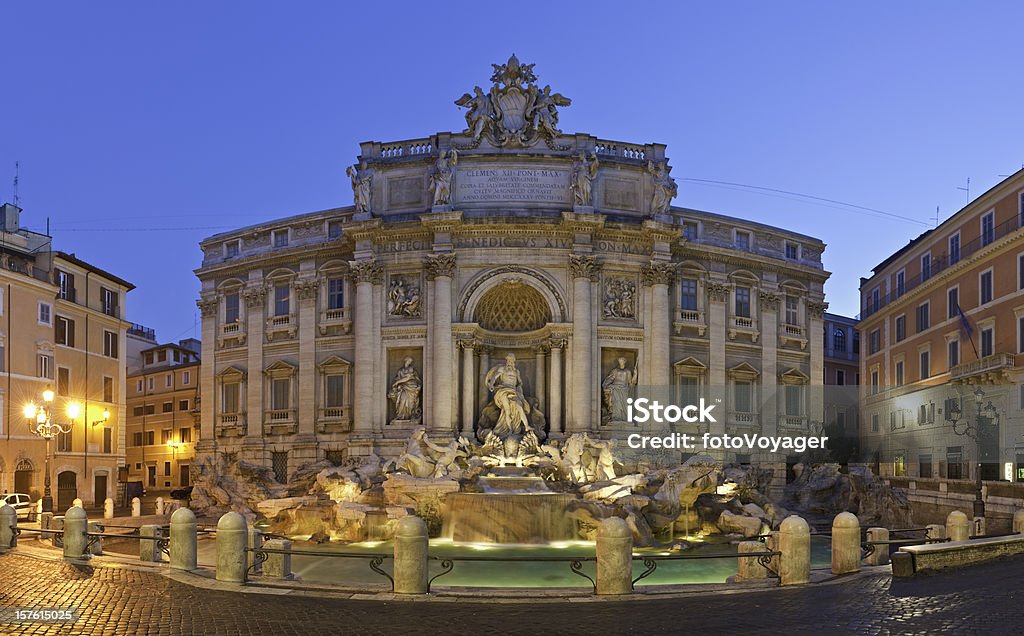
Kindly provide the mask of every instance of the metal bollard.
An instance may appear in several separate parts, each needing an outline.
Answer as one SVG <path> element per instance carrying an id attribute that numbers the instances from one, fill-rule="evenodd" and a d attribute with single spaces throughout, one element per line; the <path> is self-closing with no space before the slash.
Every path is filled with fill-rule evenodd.
<path id="1" fill-rule="evenodd" d="M 236 512 L 228 512 L 220 518 L 218 522 L 216 536 L 216 580 L 226 582 L 245 583 L 247 579 L 247 555 L 248 533 L 247 523 L 244 517 Z"/>
<path id="2" fill-rule="evenodd" d="M 842 512 L 835 516 L 832 527 L 832 574 L 842 574 L 860 571 L 861 554 L 860 527 L 857 516 L 849 512 Z"/>
<path id="3" fill-rule="evenodd" d="M 952 541 L 967 541 L 970 537 L 970 523 L 965 513 L 954 509 L 947 517 L 946 526 L 946 536 Z"/>
<path id="4" fill-rule="evenodd" d="M 16 546 L 17 536 L 15 533 L 17 526 L 17 512 L 12 506 L 5 504 L 0 507 L 0 554 L 5 553 Z"/>
<path id="5" fill-rule="evenodd" d="M 104 500 L 104 519 L 112 519 L 114 516 L 114 501 L 111 497 Z"/>
<path id="6" fill-rule="evenodd" d="M 141 501 L 138 497 L 134 497 L 131 501 L 131 517 L 141 517 Z"/>
<path id="7" fill-rule="evenodd" d="M 141 539 L 139 543 L 140 555 L 140 560 L 146 562 L 163 562 L 163 557 L 160 547 L 160 541 L 163 537 L 162 528 L 156 525 L 144 525 L 140 527 L 140 533 Z"/>
<path id="8" fill-rule="evenodd" d="M 601 521 L 598 527 L 596 543 L 596 594 L 601 595 L 620 595 L 632 593 L 632 533 L 624 519 L 617 517 L 611 517 Z"/>
<path id="9" fill-rule="evenodd" d="M 1024 534 L 1024 510 L 1018 510 L 1014 512 L 1012 520 L 1012 532 L 1016 534 Z"/>
<path id="10" fill-rule="evenodd" d="M 797 515 L 791 515 L 784 520 L 780 526 L 779 537 L 779 551 L 782 553 L 779 560 L 779 574 L 781 585 L 788 585 L 803 584 L 809 582 L 810 568 L 810 528 L 806 521 Z"/>
<path id="11" fill-rule="evenodd" d="M 63 555 L 65 559 L 87 559 L 88 531 L 88 519 L 86 511 L 78 506 L 74 506 L 67 511 L 64 518 L 63 529 Z"/>
<path id="12" fill-rule="evenodd" d="M 249 572 L 257 575 L 262 574 L 262 562 L 257 559 L 254 550 L 260 548 L 264 543 L 263 533 L 257 528 L 249 528 L 248 533 L 248 546 L 250 550 L 247 553 L 247 560 Z"/>
<path id="13" fill-rule="evenodd" d="M 744 554 L 755 553 L 767 551 L 766 544 L 756 541 L 744 541 L 739 543 L 738 548 L 738 552 L 741 556 L 738 560 L 738 571 L 736 580 L 740 582 L 755 580 L 763 580 L 768 578 L 769 571 L 760 561 L 760 557 L 743 557 Z"/>
<path id="14" fill-rule="evenodd" d="M 926 540 L 933 540 L 931 541 L 944 540 L 946 537 L 946 526 L 939 524 L 930 524 L 926 526 L 926 532 L 925 536 Z"/>
<path id="15" fill-rule="evenodd" d="M 264 575 L 271 578 L 292 579 L 293 575 L 291 568 L 291 555 L 292 541 L 285 539 L 272 539 L 264 542 L 263 547 L 267 549 L 282 552 L 269 552 L 263 566 Z"/>
<path id="16" fill-rule="evenodd" d="M 873 549 L 865 560 L 866 565 L 887 565 L 890 561 L 890 551 L 888 543 L 871 546 Z M 877 541 L 890 541 L 890 531 L 886 528 L 878 527 L 868 528 L 866 536 L 868 542 Z"/>
<path id="17" fill-rule="evenodd" d="M 426 594 L 428 590 L 428 531 L 425 522 L 418 516 L 406 516 L 399 520 L 394 539 L 394 592 L 404 594 Z"/>
<path id="18" fill-rule="evenodd" d="M 170 558 L 170 568 L 188 571 L 197 570 L 197 525 L 196 518 L 193 512 L 187 508 L 180 508 L 173 513 L 170 520 L 170 542 L 169 546 Z"/>

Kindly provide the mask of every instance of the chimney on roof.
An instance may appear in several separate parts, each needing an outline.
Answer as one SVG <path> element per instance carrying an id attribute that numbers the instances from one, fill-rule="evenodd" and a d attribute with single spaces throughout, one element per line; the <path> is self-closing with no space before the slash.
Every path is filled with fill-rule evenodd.
<path id="1" fill-rule="evenodd" d="M 5 203 L 0 208 L 0 227 L 3 231 L 11 233 L 16 232 L 20 229 L 20 214 L 22 210 L 17 206 L 9 203 Z"/>

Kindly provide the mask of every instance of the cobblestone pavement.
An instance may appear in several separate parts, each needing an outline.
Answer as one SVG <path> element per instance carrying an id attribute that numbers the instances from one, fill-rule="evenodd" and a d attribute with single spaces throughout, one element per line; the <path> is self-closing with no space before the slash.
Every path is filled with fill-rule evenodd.
<path id="1" fill-rule="evenodd" d="M 906 633 L 1019 634 L 1024 624 L 1024 605 L 1018 583 L 1024 575 L 1024 558 L 1012 559 L 945 574 L 893 582 L 885 572 L 870 573 L 837 583 L 753 592 L 687 596 L 636 601 L 579 601 L 550 603 L 454 601 L 380 601 L 246 593 L 197 588 L 148 571 L 119 567 L 74 565 L 55 560 L 43 560 L 16 553 L 0 556 L 0 607 L 77 607 L 82 617 L 73 626 L 36 623 L 0 624 L 2 634 L 431 634 L 562 634 L 679 633 L 902 634 Z"/>

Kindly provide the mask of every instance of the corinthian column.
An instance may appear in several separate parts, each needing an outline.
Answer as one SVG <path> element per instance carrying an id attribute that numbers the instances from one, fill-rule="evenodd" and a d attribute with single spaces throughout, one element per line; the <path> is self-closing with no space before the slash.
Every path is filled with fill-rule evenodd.
<path id="1" fill-rule="evenodd" d="M 562 408 L 562 351 L 566 341 L 562 339 L 553 339 L 551 343 L 551 369 L 549 381 L 549 397 L 547 414 L 551 433 L 563 432 L 561 416 Z"/>
<path id="2" fill-rule="evenodd" d="M 201 413 L 200 418 L 200 436 L 196 447 L 197 451 L 212 450 L 216 447 L 215 424 L 215 405 L 219 404 L 216 393 L 214 374 L 215 347 L 217 338 L 219 303 L 218 297 L 205 296 L 196 302 L 202 314 L 202 357 L 209 362 L 200 367 L 201 394 L 208 397 L 200 402 Z"/>
<path id="3" fill-rule="evenodd" d="M 574 281 L 573 290 L 572 387 L 572 419 L 569 431 L 585 431 L 591 428 L 591 414 L 594 402 L 593 395 L 592 344 L 595 338 L 592 327 L 592 303 L 591 298 L 592 280 L 597 274 L 598 266 L 595 257 L 580 255 L 570 255 L 570 270 Z"/>
<path id="4" fill-rule="evenodd" d="M 374 388 L 374 375 L 373 302 L 374 282 L 382 277 L 382 269 L 379 263 L 371 259 L 350 262 L 351 271 L 356 283 L 356 293 L 354 319 L 355 352 L 354 371 L 354 412 L 353 431 L 359 433 L 368 433 L 372 431 L 374 410 L 373 398 Z"/>
<path id="5" fill-rule="evenodd" d="M 546 396 L 545 391 L 546 379 L 546 357 L 547 345 L 541 345 L 536 348 L 535 371 L 535 379 L 534 394 L 538 401 L 541 411 L 546 411 Z"/>
<path id="6" fill-rule="evenodd" d="M 432 391 L 433 415 L 432 430 L 440 432 L 451 432 L 455 424 L 452 417 L 453 353 L 451 325 L 452 321 L 452 295 L 451 284 L 455 266 L 455 253 L 443 253 L 427 257 L 424 262 L 428 279 L 434 280 L 433 317 L 430 333 L 432 341 Z"/>
<path id="7" fill-rule="evenodd" d="M 474 370 L 474 354 L 475 343 L 471 340 L 462 340 L 460 344 L 462 351 L 462 435 L 470 435 L 473 430 L 475 393 L 476 389 Z"/>
<path id="8" fill-rule="evenodd" d="M 670 382 L 669 301 L 669 287 L 675 272 L 675 265 L 667 262 L 652 262 L 642 268 L 642 278 L 645 285 L 652 286 L 649 332 L 650 344 L 650 377 L 643 383 L 658 390 L 669 387 Z M 671 395 L 666 391 L 663 399 L 669 399 Z"/>

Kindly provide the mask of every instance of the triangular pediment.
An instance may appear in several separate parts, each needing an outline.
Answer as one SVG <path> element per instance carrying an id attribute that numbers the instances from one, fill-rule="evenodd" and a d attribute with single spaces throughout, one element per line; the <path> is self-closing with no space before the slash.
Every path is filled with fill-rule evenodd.
<path id="1" fill-rule="evenodd" d="M 348 369 L 352 366 L 351 362 L 343 358 L 336 355 L 330 355 L 318 364 L 319 369 L 324 372 L 333 371 L 340 371 Z"/>
<path id="2" fill-rule="evenodd" d="M 246 371 L 235 366 L 229 366 L 221 370 L 217 375 L 218 379 L 222 380 L 229 380 L 233 379 L 244 380 L 247 375 Z"/>
<path id="3" fill-rule="evenodd" d="M 696 371 L 703 372 L 707 369 L 706 365 L 699 360 L 692 356 L 688 357 L 678 361 L 673 364 L 673 368 L 679 371 L 689 371 L 693 372 Z"/>
<path id="4" fill-rule="evenodd" d="M 727 370 L 728 376 L 739 379 L 755 379 L 761 375 L 759 371 L 747 362 L 743 362 Z"/>
<path id="5" fill-rule="evenodd" d="M 278 360 L 265 368 L 264 373 L 268 375 L 288 375 L 293 373 L 296 371 L 297 367 L 285 360 Z"/>
<path id="6" fill-rule="evenodd" d="M 810 378 L 800 370 L 795 368 L 790 368 L 779 374 L 780 381 L 784 384 L 806 384 Z"/>

